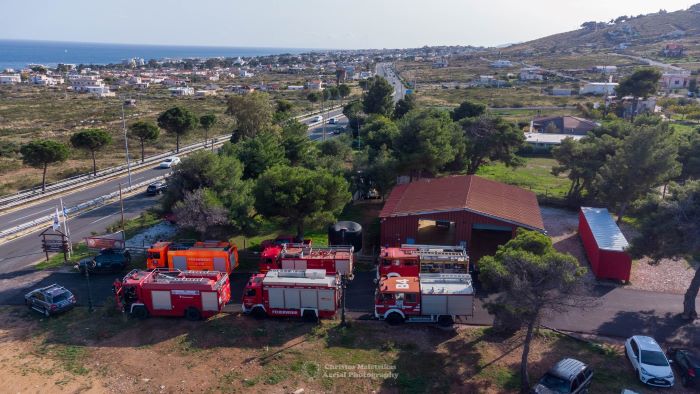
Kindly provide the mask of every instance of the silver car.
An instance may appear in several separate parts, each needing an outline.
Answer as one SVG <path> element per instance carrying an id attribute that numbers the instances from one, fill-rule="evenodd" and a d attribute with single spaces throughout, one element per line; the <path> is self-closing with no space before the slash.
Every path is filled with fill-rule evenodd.
<path id="1" fill-rule="evenodd" d="M 54 314 L 66 311 L 72 309 L 76 303 L 76 299 L 70 291 L 59 285 L 53 284 L 49 286 L 33 290 L 25 295 L 25 302 L 28 307 L 41 313 L 48 317 Z"/>

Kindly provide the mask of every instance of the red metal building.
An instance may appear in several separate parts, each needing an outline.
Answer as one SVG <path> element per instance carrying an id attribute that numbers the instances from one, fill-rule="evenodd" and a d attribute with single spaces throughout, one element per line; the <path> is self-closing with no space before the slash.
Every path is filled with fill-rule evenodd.
<path id="1" fill-rule="evenodd" d="M 494 253 L 498 245 L 503 244 L 512 238 L 518 227 L 544 232 L 544 226 L 536 196 L 532 191 L 471 175 L 463 175 L 431 179 L 425 179 L 406 184 L 397 185 L 390 194 L 380 214 L 381 230 L 381 242 L 383 246 L 399 246 L 403 244 L 466 245 L 469 250 L 470 259 L 476 263 L 481 256 Z"/>
<path id="2" fill-rule="evenodd" d="M 626 239 L 606 208 L 581 207 L 579 215 L 579 234 L 581 238 L 593 272 L 597 278 L 608 279 L 614 279 L 629 282 L 631 266 L 631 257 L 626 251 L 629 245 Z"/>

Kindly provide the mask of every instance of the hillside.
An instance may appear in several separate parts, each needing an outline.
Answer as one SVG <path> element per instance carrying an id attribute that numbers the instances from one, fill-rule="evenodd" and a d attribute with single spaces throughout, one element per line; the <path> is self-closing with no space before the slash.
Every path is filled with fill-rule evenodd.
<path id="1" fill-rule="evenodd" d="M 549 51 L 553 52 L 568 51 L 585 48 L 596 49 L 610 49 L 624 47 L 631 47 L 646 45 L 668 41 L 680 41 L 695 45 L 700 39 L 700 2 L 686 10 L 671 12 L 662 12 L 638 16 L 617 18 L 615 23 L 605 22 L 586 22 L 581 29 L 553 35 L 524 43 L 516 44 L 501 50 L 505 52 L 534 51 Z"/>

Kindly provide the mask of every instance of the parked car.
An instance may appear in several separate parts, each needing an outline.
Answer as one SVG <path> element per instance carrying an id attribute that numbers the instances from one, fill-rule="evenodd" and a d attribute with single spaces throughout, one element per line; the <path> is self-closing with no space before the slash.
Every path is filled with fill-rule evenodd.
<path id="1" fill-rule="evenodd" d="M 681 382 L 684 387 L 691 387 L 700 388 L 700 357 L 689 350 L 680 348 L 672 348 L 667 352 L 667 356 L 673 366 L 679 374 Z"/>
<path id="2" fill-rule="evenodd" d="M 661 387 L 672 387 L 674 384 L 674 375 L 669 362 L 661 348 L 653 338 L 646 336 L 640 336 L 636 335 L 627 339 L 625 343 L 625 352 L 641 382 L 649 385 Z"/>
<path id="3" fill-rule="evenodd" d="M 76 300 L 73 294 L 65 288 L 57 284 L 53 284 L 49 286 L 33 290 L 25 295 L 25 302 L 28 307 L 41 313 L 48 317 L 54 314 L 67 311 L 73 308 L 76 304 Z"/>
<path id="4" fill-rule="evenodd" d="M 170 168 L 180 163 L 180 158 L 176 156 L 172 156 L 163 160 L 159 165 L 160 168 Z"/>
<path id="5" fill-rule="evenodd" d="M 149 195 L 157 195 L 166 191 L 167 189 L 167 183 L 164 181 L 159 181 L 152 183 L 147 187 L 146 192 Z"/>
<path id="6" fill-rule="evenodd" d="M 582 362 L 571 358 L 566 358 L 558 362 L 546 373 L 541 378 L 537 384 L 530 392 L 534 394 L 565 393 L 588 393 L 593 375 L 593 370 Z"/>
<path id="7" fill-rule="evenodd" d="M 81 260 L 76 267 L 80 272 L 81 274 L 85 274 L 86 268 L 91 273 L 114 273 L 123 271 L 130 263 L 131 261 L 130 253 L 128 251 L 119 249 L 104 249 L 96 256 Z"/>

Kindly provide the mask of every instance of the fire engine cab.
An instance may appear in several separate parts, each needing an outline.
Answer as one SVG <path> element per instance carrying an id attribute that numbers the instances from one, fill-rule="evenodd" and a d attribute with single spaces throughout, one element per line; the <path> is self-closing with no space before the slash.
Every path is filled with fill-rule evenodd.
<path id="1" fill-rule="evenodd" d="M 206 271 L 154 271 L 132 270 L 121 280 L 117 279 L 114 283 L 113 288 L 118 308 L 137 318 L 144 319 L 150 316 L 172 316 L 185 317 L 189 320 L 197 320 L 215 315 L 221 312 L 224 306 L 230 299 L 230 286 L 228 274 L 224 272 Z"/>
<path id="2" fill-rule="evenodd" d="M 261 254 L 259 266 L 259 271 L 262 273 L 275 269 L 296 270 L 319 269 L 325 270 L 326 274 L 333 275 L 337 274 L 344 275 L 351 275 L 353 271 L 353 258 L 354 248 L 350 246 L 312 247 L 308 244 L 285 244 L 267 247 Z"/>
<path id="3" fill-rule="evenodd" d="M 390 325 L 395 325 L 405 322 L 436 322 L 442 326 L 451 326 L 456 319 L 473 315 L 473 308 L 474 292 L 470 274 L 421 273 L 418 277 L 401 277 L 395 276 L 382 278 L 375 293 L 375 317 L 382 320 L 386 320 Z"/>
<path id="4" fill-rule="evenodd" d="M 271 270 L 264 274 L 254 274 L 245 286 L 242 307 L 244 313 L 260 318 L 268 316 L 302 317 L 306 320 L 314 321 L 320 318 L 331 318 L 337 313 L 340 296 L 340 281 L 337 275 L 327 275 L 324 269 L 308 269 L 304 270 Z"/>
<path id="5" fill-rule="evenodd" d="M 469 273 L 469 260 L 466 248 L 459 246 L 425 245 L 413 245 L 405 244 L 400 247 L 381 247 L 377 270 L 377 279 L 384 277 L 393 277 L 397 276 L 416 277 L 421 273 Z"/>
<path id="6" fill-rule="evenodd" d="M 228 242 L 220 241 L 205 241 L 201 242 L 187 241 L 182 241 L 178 242 L 158 242 L 152 245 L 147 251 L 147 269 L 189 270 L 208 271 L 216 271 L 230 273 L 238 266 L 238 251 L 236 245 Z"/>

